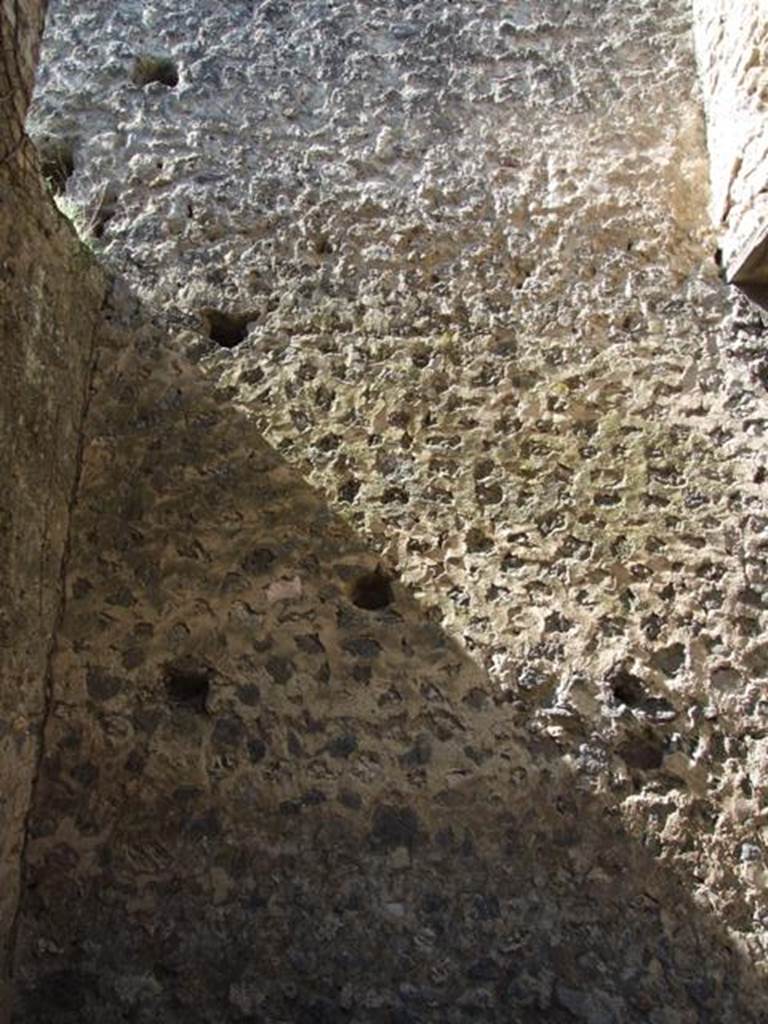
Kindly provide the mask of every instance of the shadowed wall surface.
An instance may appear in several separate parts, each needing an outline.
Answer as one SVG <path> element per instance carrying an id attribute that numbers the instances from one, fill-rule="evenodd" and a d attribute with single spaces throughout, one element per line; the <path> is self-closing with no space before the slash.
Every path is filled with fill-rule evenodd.
<path id="1" fill-rule="evenodd" d="M 24 124 L 42 23 L 41 3 L 5 1 L 0 8 L 0 349 L 3 358 L 0 385 L 0 573 L 3 581 L 0 615 L 0 1019 L 8 1011 L 9 997 L 5 987 L 9 956 L 8 937 L 13 934 L 19 894 L 19 873 L 31 790 L 40 751 L 39 742 L 45 712 L 48 660 L 62 593 L 62 567 L 75 480 L 95 321 L 103 295 L 101 276 L 84 259 L 68 225 L 49 206 L 38 171 L 36 151 L 24 138 Z"/>

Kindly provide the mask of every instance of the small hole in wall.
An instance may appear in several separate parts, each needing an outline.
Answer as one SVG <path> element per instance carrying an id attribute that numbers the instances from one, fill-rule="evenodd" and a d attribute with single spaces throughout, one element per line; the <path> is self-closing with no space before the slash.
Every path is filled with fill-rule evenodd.
<path id="1" fill-rule="evenodd" d="M 249 323 L 256 318 L 253 313 L 233 314 L 210 308 L 200 310 L 200 315 L 204 323 L 206 332 L 211 339 L 222 347 L 232 349 L 239 345 L 247 336 Z"/>
<path id="2" fill-rule="evenodd" d="M 204 663 L 191 658 L 182 658 L 165 666 L 164 683 L 169 704 L 198 713 L 206 713 L 211 680 L 213 675 L 212 669 Z"/>
<path id="3" fill-rule="evenodd" d="M 378 566 L 374 571 L 361 576 L 354 582 L 351 592 L 352 601 L 357 607 L 367 610 L 378 610 L 389 606 L 394 599 L 394 595 L 389 577 Z"/>
<path id="4" fill-rule="evenodd" d="M 646 696 L 645 689 L 640 679 L 623 668 L 614 673 L 610 683 L 613 696 L 617 702 L 622 703 L 631 708 L 640 707 Z"/>
<path id="5" fill-rule="evenodd" d="M 170 58 L 164 56 L 147 54 L 137 56 L 133 69 L 132 80 L 135 85 L 143 87 L 152 83 L 158 83 L 169 88 L 175 88 L 178 84 L 179 78 L 177 66 Z"/>
<path id="6" fill-rule="evenodd" d="M 74 149 L 72 144 L 65 140 L 53 138 L 47 138 L 38 142 L 38 150 L 40 155 L 42 176 L 50 183 L 51 190 L 56 196 L 65 192 L 68 180 L 74 172 Z"/>

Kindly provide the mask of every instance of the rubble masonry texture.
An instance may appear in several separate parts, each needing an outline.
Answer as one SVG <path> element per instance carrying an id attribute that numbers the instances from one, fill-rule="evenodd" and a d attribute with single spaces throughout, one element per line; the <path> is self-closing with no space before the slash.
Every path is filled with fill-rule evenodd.
<path id="1" fill-rule="evenodd" d="M 767 607 L 762 319 L 719 280 L 707 212 L 707 158 L 692 55 L 691 14 L 685 2 L 396 2 L 68 3 L 51 3 L 32 129 L 41 143 L 71 146 L 75 166 L 66 191 L 98 224 L 100 257 L 118 275 L 101 328 L 65 582 L 66 602 L 53 656 L 44 750 L 29 827 L 16 971 L 19 1021 L 91 1022 L 119 1013 L 128 1021 L 573 1022 L 764 1020 Z M 395 577 L 392 603 L 376 611 L 354 605 L 354 582 L 380 564 Z M 250 326 L 234 348 L 205 337 L 219 310 Z M 136 82 L 136 59 L 162 57 L 178 75 L 175 85 Z"/>
<path id="2" fill-rule="evenodd" d="M 93 330 L 104 293 L 103 275 L 73 245 L 71 228 L 49 206 L 40 177 L 34 147 L 24 139 L 24 117 L 31 89 L 42 18 L 40 2 L 6 2 L 0 9 L 0 342 L 3 366 L 0 378 L 0 564 L 4 590 L 0 599 L 0 937 L 0 1020 L 10 1000 L 5 985 L 9 955 L 9 938 L 14 934 L 19 895 L 19 872 L 31 792 L 38 761 L 49 653 L 62 593 L 62 564 L 77 466 Z"/>

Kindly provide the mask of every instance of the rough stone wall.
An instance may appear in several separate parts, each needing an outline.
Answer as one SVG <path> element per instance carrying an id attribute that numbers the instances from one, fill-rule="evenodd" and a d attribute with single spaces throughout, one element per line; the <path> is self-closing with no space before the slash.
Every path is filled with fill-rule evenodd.
<path id="1" fill-rule="evenodd" d="M 19 157 L 25 135 L 24 128 L 28 105 L 31 95 L 45 11 L 46 0 L 2 0 L 0 12 L 0 79 L 2 86 L 0 101 L 3 116 L 0 125 L 0 159 L 4 165 Z"/>
<path id="2" fill-rule="evenodd" d="M 102 299 L 101 275 L 90 268 L 68 224 L 50 207 L 44 192 L 34 150 L 24 136 L 24 118 L 29 98 L 42 21 L 42 3 L 5 1 L 0 10 L 0 373 L 0 570 L 4 586 L 0 598 L 0 933 L 0 1019 L 5 1019 L 10 1001 L 6 985 L 19 896 L 19 880 L 31 791 L 37 768 L 46 701 L 48 661 L 62 594 L 62 567 L 78 459 L 80 432 L 86 396 L 95 318 Z"/>
<path id="3" fill-rule="evenodd" d="M 79 4 L 54 4 L 34 122 L 39 133 L 72 147 L 76 166 L 66 190 L 87 208 L 104 252 L 172 334 L 167 337 L 117 293 L 88 431 L 43 763 L 33 817 L 19 965 L 22 1021 L 96 1021 L 118 1011 L 133 1021 L 642 1021 L 761 1021 L 766 950 L 764 769 L 766 700 L 765 397 L 730 353 L 764 328 L 734 307 L 716 273 L 705 213 L 706 157 L 695 91 L 688 5 L 681 2 L 385 3 Z M 400 575 L 390 607 L 374 612 L 354 605 L 354 582 L 377 561 Z"/>
<path id="4" fill-rule="evenodd" d="M 658 852 L 657 835 L 633 836 L 618 812 L 616 795 L 628 790 L 598 740 L 570 755 L 560 738 L 573 716 L 559 714 L 560 733 L 530 730 L 524 713 L 401 585 L 393 584 L 389 605 L 361 609 L 359 582 L 376 571 L 376 560 L 359 537 L 259 434 L 248 409 L 221 392 L 118 290 L 111 302 L 112 340 L 101 350 L 75 513 L 66 609 L 53 666 L 54 693 L 33 817 L 18 966 L 18 1024 L 91 1024 L 115 1017 L 137 1022 L 348 1022 L 356 1024 L 487 1021 L 694 1024 L 702 1020 L 758 1022 L 765 1011 L 761 975 L 732 934 L 739 923 L 731 906 L 727 924 L 712 909 L 715 887 L 697 887 Z M 670 777 L 657 769 L 656 706 L 651 697 L 624 750 L 635 779 L 633 800 L 643 801 L 642 783 L 655 785 L 651 813 L 682 835 L 683 821 L 670 820 Z M 694 814 L 711 814 L 702 786 Z M 689 828 L 687 853 L 704 863 Z"/>
<path id="5" fill-rule="evenodd" d="M 737 4 L 722 0 L 694 0 L 695 29 L 710 142 L 712 213 L 720 235 L 724 264 L 731 280 L 765 280 L 768 270 L 765 250 L 768 213 L 768 132 L 765 127 L 768 104 L 768 14 L 761 0 L 746 0 Z"/>

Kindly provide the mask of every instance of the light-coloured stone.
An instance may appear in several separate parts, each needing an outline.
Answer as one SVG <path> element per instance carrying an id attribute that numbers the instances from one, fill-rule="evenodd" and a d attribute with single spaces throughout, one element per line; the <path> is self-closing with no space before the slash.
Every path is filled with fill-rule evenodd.
<path id="1" fill-rule="evenodd" d="M 721 243 L 723 264 L 730 280 L 742 282 L 768 281 L 768 129 L 768 9 L 762 0 L 742 0 L 738 4 L 725 0 L 694 0 L 694 23 L 708 129 L 711 170 L 711 210 Z"/>

